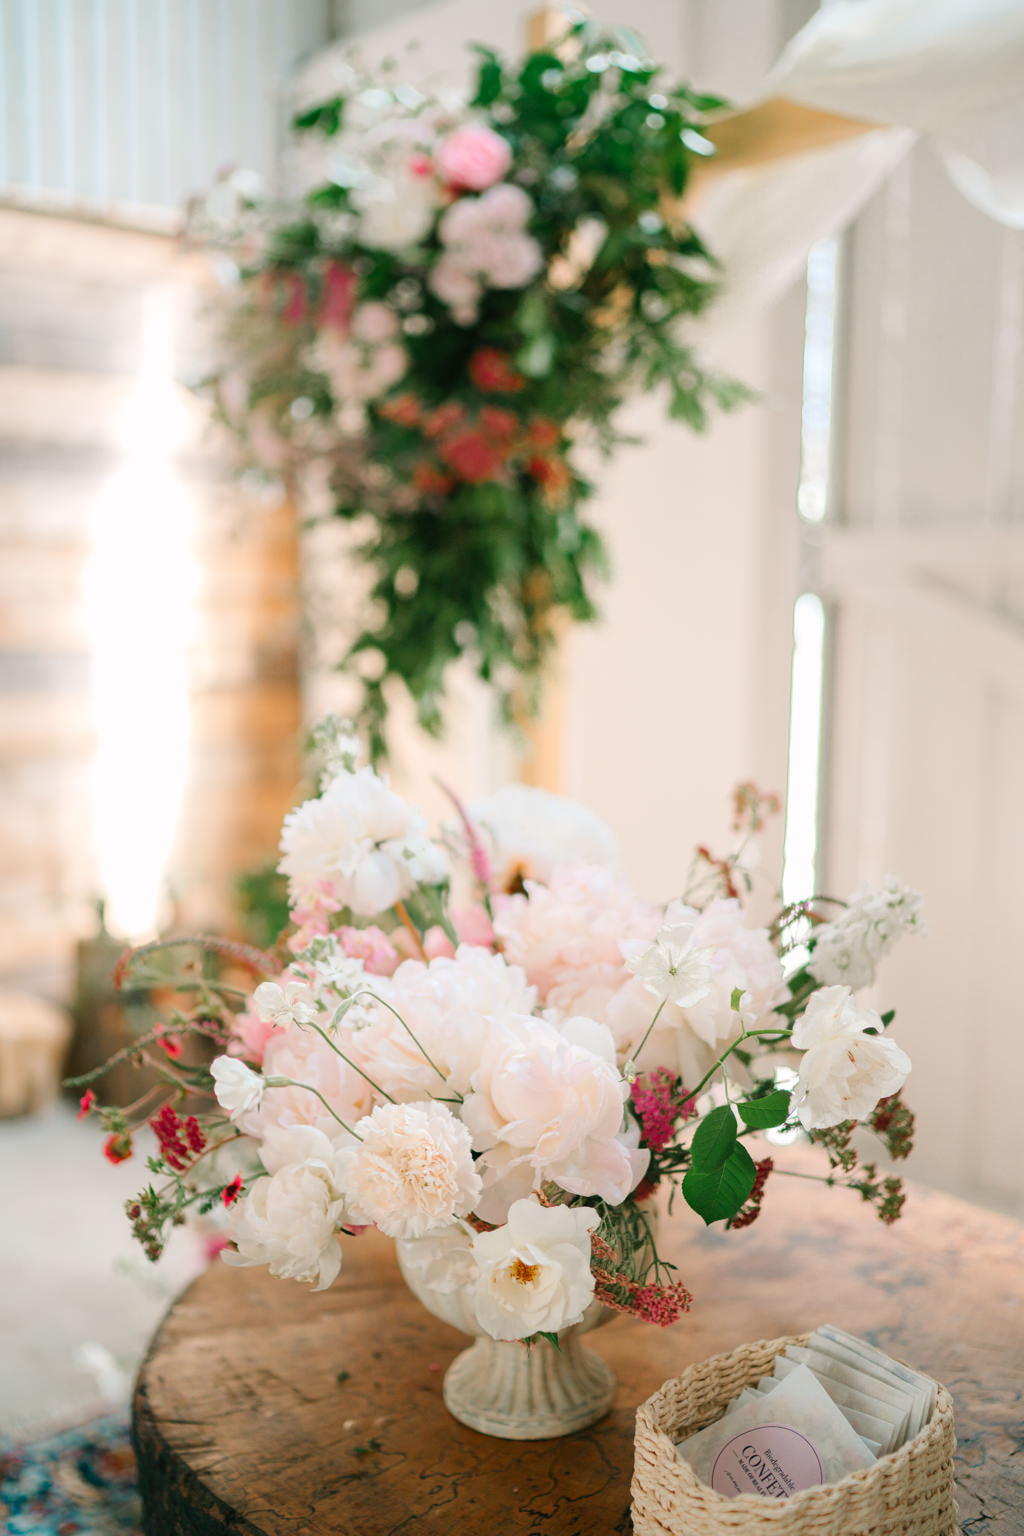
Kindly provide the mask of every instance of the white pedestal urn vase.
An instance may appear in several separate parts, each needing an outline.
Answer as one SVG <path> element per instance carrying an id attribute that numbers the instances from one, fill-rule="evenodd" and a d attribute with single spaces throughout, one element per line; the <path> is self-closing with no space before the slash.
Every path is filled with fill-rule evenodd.
<path id="1" fill-rule="evenodd" d="M 476 1340 L 453 1361 L 444 1378 L 443 1395 L 446 1407 L 458 1421 L 479 1432 L 506 1439 L 525 1440 L 552 1438 L 582 1430 L 605 1415 L 615 1395 L 615 1377 L 608 1364 L 581 1343 L 581 1335 L 613 1316 L 596 1300 L 588 1307 L 581 1322 L 558 1333 L 558 1348 L 543 1339 L 528 1348 L 523 1342 L 494 1340 L 478 1324 L 469 1291 L 462 1286 L 456 1270 L 422 1260 L 428 1243 L 436 1254 L 436 1239 L 396 1241 L 400 1269 L 411 1292 L 435 1316 Z"/>

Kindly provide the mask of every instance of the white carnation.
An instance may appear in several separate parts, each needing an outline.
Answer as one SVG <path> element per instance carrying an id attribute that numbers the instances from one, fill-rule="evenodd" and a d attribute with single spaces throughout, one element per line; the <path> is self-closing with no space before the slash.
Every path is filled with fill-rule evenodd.
<path id="1" fill-rule="evenodd" d="M 912 1067 L 908 1056 L 884 1034 L 880 1016 L 870 1009 L 857 1010 L 850 987 L 833 985 L 814 994 L 792 1032 L 792 1045 L 804 1051 L 799 1068 L 799 1082 L 793 1099 L 800 1121 L 807 1130 L 827 1128 L 848 1120 L 864 1120 L 880 1102 L 902 1087 Z"/>
<path id="2" fill-rule="evenodd" d="M 555 1332 L 579 1322 L 594 1293 L 594 1279 L 590 1266 L 590 1234 L 598 1224 L 597 1212 L 589 1208 L 544 1207 L 529 1199 L 515 1202 L 509 1211 L 507 1224 L 495 1230 L 478 1234 L 473 1241 L 473 1255 L 479 1269 L 473 1292 L 476 1316 L 481 1327 L 494 1339 L 525 1339 L 539 1332 Z"/>
<path id="3" fill-rule="evenodd" d="M 385 1235 L 403 1239 L 418 1238 L 449 1227 L 454 1218 L 468 1215 L 481 1191 L 481 1180 L 475 1169 L 469 1132 L 445 1105 L 430 1101 L 418 1104 L 390 1104 L 379 1106 L 354 1128 L 362 1144 L 345 1152 L 343 1174 L 346 1192 L 357 1222 L 375 1224 Z"/>
<path id="4" fill-rule="evenodd" d="M 808 968 L 815 979 L 826 985 L 845 984 L 855 991 L 874 982 L 877 964 L 904 933 L 924 931 L 921 894 L 890 876 L 880 889 L 862 888 L 852 896 L 848 905 L 834 921 L 816 927 L 813 934 L 813 946 Z"/>
<path id="5" fill-rule="evenodd" d="M 296 1130 L 269 1134 L 261 1153 L 271 1173 L 257 1180 L 248 1194 L 231 1209 L 229 1231 L 237 1248 L 223 1251 L 222 1258 L 230 1265 L 248 1267 L 266 1264 L 274 1276 L 313 1283 L 315 1290 L 324 1290 L 336 1277 L 341 1267 L 341 1250 L 335 1233 L 345 1219 L 345 1203 L 339 1187 L 338 1153 L 329 1138 L 309 1126 Z"/>

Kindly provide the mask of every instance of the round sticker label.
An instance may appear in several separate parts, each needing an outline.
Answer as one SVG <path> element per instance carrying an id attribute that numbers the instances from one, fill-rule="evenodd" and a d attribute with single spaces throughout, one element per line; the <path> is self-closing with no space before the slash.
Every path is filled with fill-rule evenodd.
<path id="1" fill-rule="evenodd" d="M 824 1480 L 824 1469 L 816 1449 L 810 1440 L 789 1426 L 771 1424 L 757 1426 L 733 1437 L 718 1452 L 711 1470 L 711 1487 L 720 1494 L 729 1497 L 752 1493 L 771 1498 L 787 1498 L 799 1490 L 821 1484 Z"/>

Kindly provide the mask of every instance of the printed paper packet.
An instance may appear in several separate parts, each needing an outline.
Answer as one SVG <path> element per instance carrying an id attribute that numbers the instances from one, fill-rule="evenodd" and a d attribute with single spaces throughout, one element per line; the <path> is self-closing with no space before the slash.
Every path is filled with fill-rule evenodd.
<path id="1" fill-rule="evenodd" d="M 727 1497 L 750 1492 L 784 1499 L 801 1488 L 832 1481 L 894 1450 L 921 1431 L 936 1408 L 937 1383 L 888 1357 L 884 1352 L 832 1325 L 824 1325 L 811 1336 L 806 1346 L 791 1346 L 775 1360 L 773 1375 L 744 1390 L 719 1420 L 679 1443 L 678 1451 L 702 1480 Z"/>

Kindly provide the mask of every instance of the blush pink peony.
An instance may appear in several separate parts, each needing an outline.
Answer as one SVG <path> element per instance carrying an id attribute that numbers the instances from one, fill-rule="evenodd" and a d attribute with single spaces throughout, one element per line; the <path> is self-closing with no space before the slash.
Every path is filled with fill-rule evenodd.
<path id="1" fill-rule="evenodd" d="M 481 124 L 470 124 L 456 129 L 441 142 L 435 154 L 435 162 L 442 179 L 454 188 L 478 192 L 487 189 L 503 179 L 511 164 L 511 149 L 507 141 L 488 126 Z"/>

